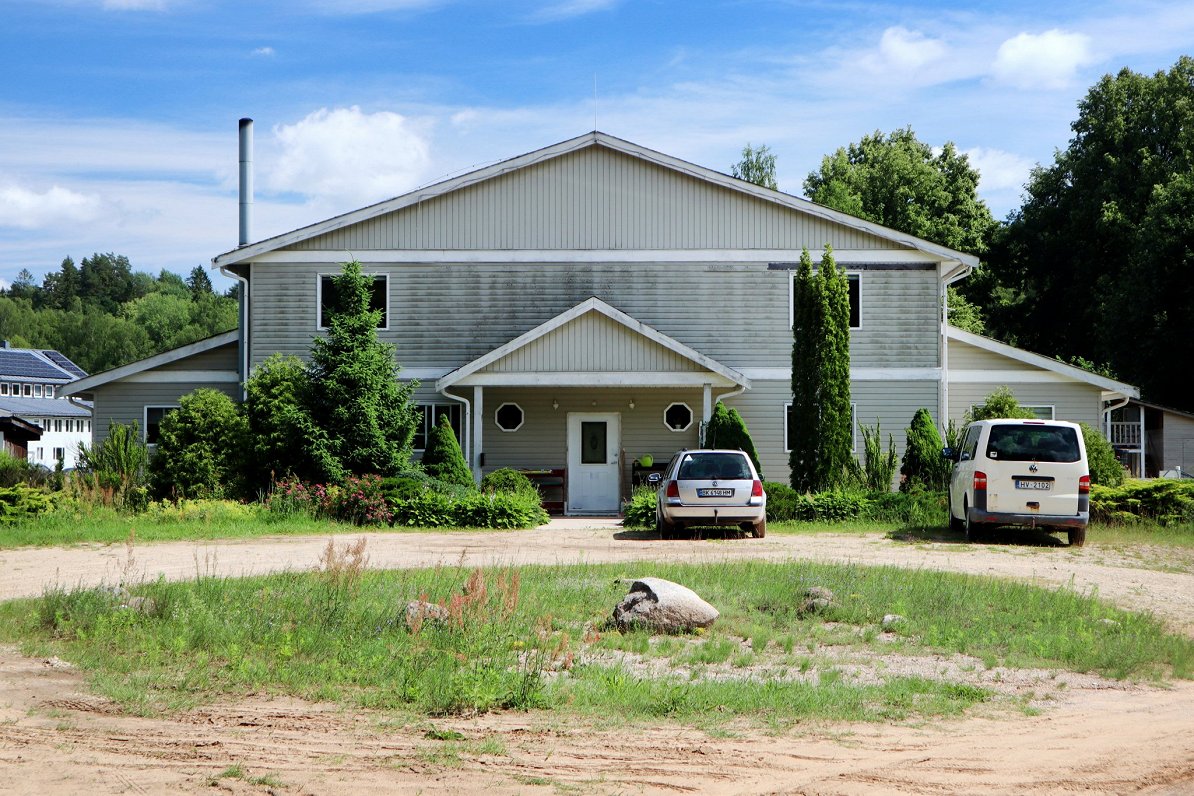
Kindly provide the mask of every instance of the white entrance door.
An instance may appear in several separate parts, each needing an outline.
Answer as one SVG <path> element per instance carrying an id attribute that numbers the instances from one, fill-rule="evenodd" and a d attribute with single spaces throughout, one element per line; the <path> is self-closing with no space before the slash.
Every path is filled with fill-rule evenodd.
<path id="1" fill-rule="evenodd" d="M 567 467 L 568 497 L 567 514 L 597 513 L 602 514 L 615 514 L 619 511 L 620 489 L 620 415 L 616 413 L 568 413 L 568 444 Z"/>

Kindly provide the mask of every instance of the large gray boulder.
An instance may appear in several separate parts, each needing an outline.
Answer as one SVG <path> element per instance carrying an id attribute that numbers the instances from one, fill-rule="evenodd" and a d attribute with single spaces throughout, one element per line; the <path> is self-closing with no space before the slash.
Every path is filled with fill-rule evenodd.
<path id="1" fill-rule="evenodd" d="M 613 621 L 618 628 L 624 630 L 636 627 L 645 627 L 659 633 L 678 633 L 711 626 L 718 617 L 719 612 L 690 589 L 679 584 L 660 578 L 642 578 L 633 581 L 628 594 L 614 610 Z"/>

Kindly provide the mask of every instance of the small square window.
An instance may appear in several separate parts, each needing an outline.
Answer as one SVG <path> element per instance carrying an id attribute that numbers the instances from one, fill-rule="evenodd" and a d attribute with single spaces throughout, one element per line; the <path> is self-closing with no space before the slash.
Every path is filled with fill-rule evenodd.
<path id="1" fill-rule="evenodd" d="M 179 407 L 176 406 L 145 406 L 145 415 L 144 438 L 146 445 L 156 445 L 160 438 L 160 425 L 165 415 Z"/>

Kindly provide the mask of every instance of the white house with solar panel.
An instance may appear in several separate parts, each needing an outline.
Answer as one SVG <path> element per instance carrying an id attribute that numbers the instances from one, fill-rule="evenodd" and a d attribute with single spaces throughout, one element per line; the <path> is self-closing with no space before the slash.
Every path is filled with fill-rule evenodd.
<path id="1" fill-rule="evenodd" d="M 66 469 L 76 467 L 79 443 L 91 443 L 92 406 L 89 402 L 68 398 L 61 393 L 64 387 L 87 374 L 64 355 L 55 350 L 14 348 L 6 341 L 0 341 L 0 418 L 16 418 L 41 430 L 40 438 L 24 442 L 29 461 L 53 469 L 60 459 Z"/>

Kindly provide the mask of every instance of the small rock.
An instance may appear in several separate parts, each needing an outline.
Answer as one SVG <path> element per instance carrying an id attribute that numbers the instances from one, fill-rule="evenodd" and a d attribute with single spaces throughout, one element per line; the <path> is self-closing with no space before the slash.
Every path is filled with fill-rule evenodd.
<path id="1" fill-rule="evenodd" d="M 902 624 L 907 620 L 903 616 L 896 614 L 886 614 L 882 619 L 881 625 L 883 630 L 888 631 L 893 629 L 897 626 Z"/>
<path id="2" fill-rule="evenodd" d="M 408 603 L 405 610 L 406 620 L 408 627 L 415 627 L 423 622 L 442 623 L 448 621 L 449 613 L 447 609 L 437 604 L 416 600 Z"/>
<path id="3" fill-rule="evenodd" d="M 807 589 L 804 593 L 802 602 L 798 609 L 799 615 L 808 615 L 824 612 L 835 605 L 833 592 L 825 587 L 814 586 Z"/>
<path id="4" fill-rule="evenodd" d="M 43 664 L 47 667 L 53 669 L 73 669 L 74 665 L 55 656 L 43 661 Z"/>
<path id="5" fill-rule="evenodd" d="M 132 596 L 127 598 L 122 606 L 123 607 L 141 614 L 146 615 L 155 613 L 157 609 L 156 601 L 152 597 Z"/>
<path id="6" fill-rule="evenodd" d="M 1121 627 L 1121 623 L 1115 620 L 1104 618 L 1097 620 L 1100 625 L 1101 624 L 1111 629 L 1118 629 Z"/>
<path id="7" fill-rule="evenodd" d="M 640 625 L 661 633 L 675 633 L 710 627 L 719 616 L 719 612 L 689 588 L 661 578 L 642 578 L 633 581 L 628 593 L 613 611 L 613 623 L 623 631 Z"/>

